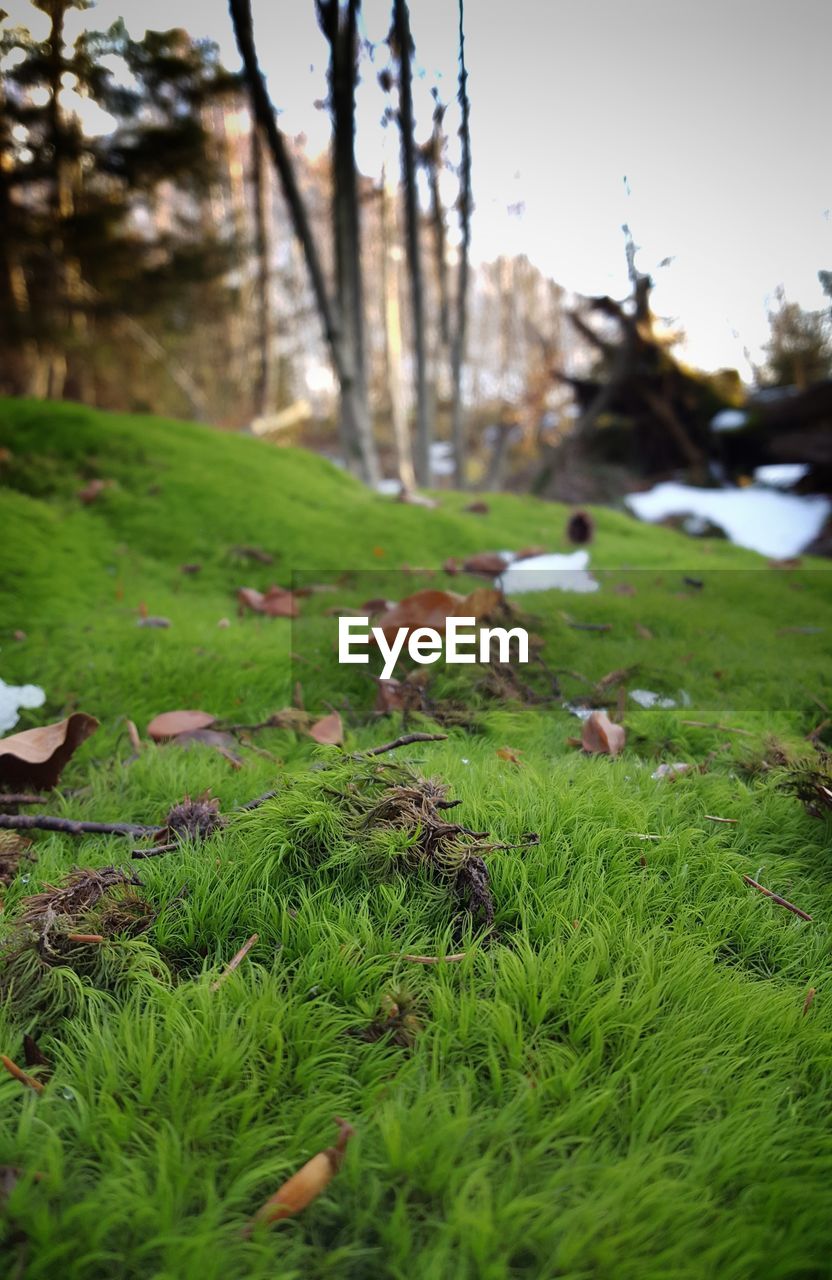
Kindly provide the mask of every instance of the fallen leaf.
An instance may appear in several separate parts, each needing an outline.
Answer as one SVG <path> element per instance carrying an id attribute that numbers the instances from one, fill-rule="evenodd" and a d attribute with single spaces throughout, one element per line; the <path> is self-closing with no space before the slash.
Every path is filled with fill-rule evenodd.
<path id="1" fill-rule="evenodd" d="M 165 629 L 170 628 L 171 624 L 170 620 L 161 616 L 141 616 L 137 621 L 136 625 L 139 627 Z"/>
<path id="2" fill-rule="evenodd" d="M 418 506 L 430 509 L 434 509 L 438 507 L 437 501 L 426 496 L 403 487 L 398 494 L 396 501 L 404 504 Z"/>
<path id="3" fill-rule="evenodd" d="M 405 598 L 379 618 L 377 625 L 384 635 L 388 643 L 392 643 L 397 632 L 402 628 L 407 628 L 408 634 L 419 627 L 429 627 L 440 631 L 444 629 L 447 618 L 457 613 L 457 607 L 465 598 L 457 593 L 431 589 L 426 589 Z"/>
<path id="4" fill-rule="evenodd" d="M 180 566 L 180 572 L 185 575 L 195 575 L 201 572 L 203 566 L 199 563 L 187 563 Z"/>
<path id="5" fill-rule="evenodd" d="M 363 602 L 361 606 L 361 613 L 371 616 L 382 614 L 390 610 L 395 607 L 395 601 L 391 601 L 381 597 L 377 597 Z"/>
<path id="6" fill-rule="evenodd" d="M 206 728 L 197 728 L 178 733 L 170 741 L 171 745 L 186 748 L 190 747 L 193 743 L 202 744 L 213 748 L 231 764 L 234 768 L 238 769 L 242 767 L 243 762 L 241 758 L 236 752 L 237 741 L 231 734 Z"/>
<path id="7" fill-rule="evenodd" d="M 97 478 L 89 481 L 87 485 L 76 493 L 78 498 L 84 505 L 89 505 L 96 501 L 107 488 L 111 486 L 112 481 Z"/>
<path id="8" fill-rule="evenodd" d="M 289 590 L 274 585 L 264 594 L 253 588 L 244 587 L 239 589 L 237 593 L 240 615 L 247 608 L 256 613 L 274 617 L 296 617 L 298 613 L 298 607 L 293 593 Z"/>
<path id="9" fill-rule="evenodd" d="M 468 513 L 485 515 L 489 513 L 490 509 L 488 504 L 483 501 L 474 501 L 465 507 L 463 510 Z"/>
<path id="10" fill-rule="evenodd" d="M 341 1165 L 348 1141 L 354 1134 L 353 1127 L 337 1117 L 334 1122 L 340 1127 L 335 1145 L 318 1153 L 308 1161 L 274 1193 L 254 1215 L 253 1222 L 270 1224 L 300 1212 L 323 1192 Z"/>
<path id="11" fill-rule="evenodd" d="M 0 740 L 0 783 L 9 787 L 34 787 L 38 789 L 48 789 L 55 786 L 65 765 L 84 740 L 97 730 L 100 721 L 85 713 L 76 711 L 66 719 L 56 723 L 23 731 Z"/>
<path id="12" fill-rule="evenodd" d="M 635 630 L 639 637 L 645 640 L 652 640 L 654 636 L 651 630 L 637 621 L 635 624 Z"/>
<path id="13" fill-rule="evenodd" d="M 308 734 L 313 740 L 322 745 L 341 745 L 343 741 L 343 727 L 340 715 L 336 711 L 312 724 L 308 730 Z"/>
<path id="14" fill-rule="evenodd" d="M 461 601 L 453 611 L 453 616 L 472 616 L 478 620 L 489 617 L 499 610 L 503 602 L 503 598 L 501 592 L 494 588 L 486 587 L 477 588 Z"/>
<path id="15" fill-rule="evenodd" d="M 492 578 L 500 575 L 506 568 L 508 563 L 504 556 L 493 552 L 486 552 L 477 554 L 466 559 L 463 564 L 464 571 L 473 574 Z"/>
<path id="16" fill-rule="evenodd" d="M 603 710 L 593 712 L 583 723 L 582 739 L 581 739 L 583 750 L 593 754 L 608 754 L 615 757 L 623 748 L 626 741 L 626 733 L 623 727 L 612 722 Z"/>
<path id="17" fill-rule="evenodd" d="M 534 545 L 523 548 L 515 553 L 514 558 L 514 562 L 532 558 L 545 554 L 545 547 L 538 545 Z"/>
<path id="18" fill-rule="evenodd" d="M 176 710 L 159 714 L 147 725 L 147 735 L 157 742 L 173 738 L 183 733 L 206 729 L 215 723 L 217 717 L 199 710 Z"/>
<path id="19" fill-rule="evenodd" d="M 585 545 L 591 542 L 594 536 L 595 522 L 590 513 L 584 510 L 577 510 L 570 515 L 566 527 L 566 538 L 574 545 Z"/>
<path id="20" fill-rule="evenodd" d="M 496 755 L 501 759 L 519 766 L 523 763 L 519 757 L 520 753 L 512 748 L 506 747 L 502 747 L 496 750 Z"/>

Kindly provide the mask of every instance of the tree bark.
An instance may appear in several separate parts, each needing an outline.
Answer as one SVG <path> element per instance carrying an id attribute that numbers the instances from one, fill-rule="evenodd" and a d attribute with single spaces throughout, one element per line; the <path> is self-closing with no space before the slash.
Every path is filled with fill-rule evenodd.
<path id="1" fill-rule="evenodd" d="M 415 476 L 413 468 L 411 445 L 406 414 L 402 372 L 402 340 L 399 297 L 398 245 L 395 230 L 395 189 L 391 187 L 383 173 L 381 191 L 382 268 L 383 301 L 385 321 L 385 369 L 398 476 L 404 490 L 412 490 L 415 486 Z"/>
<path id="2" fill-rule="evenodd" d="M 471 181 L 470 106 L 467 87 L 467 70 L 465 61 L 464 0 L 459 0 L 459 68 L 458 97 L 461 113 L 460 137 L 462 154 L 459 208 L 461 239 L 457 296 L 457 313 L 452 352 L 452 438 L 454 453 L 456 486 L 464 489 L 466 481 L 466 437 L 463 408 L 462 379 L 466 346 L 471 212 L 472 208 Z"/>
<path id="3" fill-rule="evenodd" d="M 353 396 L 351 404 L 342 405 L 342 437 L 345 447 L 352 446 L 357 453 L 367 480 L 374 485 L 380 477 L 369 412 L 365 358 L 363 293 L 361 262 L 360 206 L 354 149 L 355 127 L 355 90 L 357 70 L 357 12 L 359 0 L 347 0 L 345 8 L 339 0 L 316 0 L 319 23 L 330 45 L 329 89 L 333 137 L 333 206 L 332 215 L 335 255 L 338 305 L 345 358 L 351 368 Z"/>
<path id="4" fill-rule="evenodd" d="M 398 121 L 400 132 L 406 227 L 406 242 L 410 284 L 415 370 L 416 436 L 415 458 L 417 482 L 423 486 L 430 484 L 430 449 L 432 434 L 428 394 L 424 307 L 424 288 L 419 239 L 419 220 L 417 194 L 411 59 L 413 46 L 407 0 L 393 0 L 393 35 L 399 62 L 399 104 Z"/>
<path id="5" fill-rule="evenodd" d="M 267 226 L 267 186 L 263 169 L 261 137 L 257 121 L 253 118 L 251 130 L 251 173 L 253 193 L 254 231 L 256 262 L 257 361 L 253 400 L 255 416 L 264 417 L 270 412 L 272 397 L 272 361 L 269 242 Z"/>
<path id="6" fill-rule="evenodd" d="M 302 248 L 315 298 L 341 394 L 343 420 L 352 440 L 366 441 L 370 434 L 366 403 L 357 390 L 354 372 L 343 342 L 342 332 L 327 290 L 322 265 L 312 233 L 308 215 L 284 138 L 277 125 L 276 118 L 259 64 L 254 41 L 250 0 L 229 0 L 230 13 L 252 103 L 253 114 L 262 129 L 278 174 L 296 237 Z M 364 460 L 365 475 L 370 479 L 372 468 L 370 460 Z"/>

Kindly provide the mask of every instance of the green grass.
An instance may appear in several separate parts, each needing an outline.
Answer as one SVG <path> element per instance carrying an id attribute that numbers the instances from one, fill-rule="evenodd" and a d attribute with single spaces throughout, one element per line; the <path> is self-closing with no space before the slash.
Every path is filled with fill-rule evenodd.
<path id="1" fill-rule="evenodd" d="M 134 760 L 124 721 L 195 705 L 235 723 L 256 723 L 288 703 L 296 679 L 311 711 L 342 710 L 350 753 L 397 736 L 399 719 L 373 720 L 371 681 L 333 664 L 331 605 L 462 582 L 401 572 L 404 563 L 434 569 L 449 556 L 534 543 L 565 550 L 563 507 L 496 495 L 486 517 L 464 513 L 465 496 L 445 493 L 436 512 L 398 505 L 366 492 L 321 459 L 191 425 L 24 402 L 0 403 L 0 528 L 0 677 L 44 686 L 47 705 L 23 715 L 18 729 L 85 709 L 102 725 L 68 765 L 48 811 L 86 819 L 158 822 L 179 798 L 211 788 L 225 811 L 274 786 L 275 800 L 234 820 L 208 843 L 131 865 L 126 841 L 39 834 L 36 860 L 5 889 L 4 928 L 11 938 L 21 898 L 78 865 L 138 867 L 153 926 L 19 979 L 0 1008 L 0 1050 L 22 1062 L 22 1033 L 35 1034 L 55 1069 L 42 1095 L 0 1078 L 0 1162 L 25 1171 L 6 1201 L 0 1248 L 8 1272 L 37 1280 L 355 1278 L 800 1278 L 829 1275 L 832 1035 L 830 821 L 812 818 L 760 763 L 773 738 L 797 756 L 831 700 L 832 581 L 819 561 L 784 571 L 719 541 L 701 544 L 601 509 L 591 563 L 603 574 L 597 595 L 546 593 L 518 600 L 570 699 L 615 668 L 636 666 L 627 684 L 690 697 L 690 707 L 644 710 L 627 702 L 628 745 L 620 758 L 584 757 L 566 744 L 581 726 L 558 701 L 534 707 L 488 697 L 468 671 L 437 676 L 437 694 L 470 707 L 476 729 L 399 753 L 462 799 L 452 818 L 509 845 L 536 831 L 539 844 L 487 854 L 497 919 L 491 940 L 461 917 L 445 887 L 414 867 L 407 833 L 361 833 L 337 798 L 355 770 L 338 752 L 275 729 L 242 744 L 240 770 L 207 748 L 148 747 Z M 244 1239 L 245 1221 L 290 1172 L 334 1139 L 336 1113 L 357 1128 L 340 1174 L 300 1218 Z M 363 570 L 333 591 L 307 598 L 298 623 L 236 616 L 234 589 Z M 411 1008 L 419 1026 L 410 1047 L 359 1038 L 391 997 Z M 814 916 L 805 923 L 742 883 L 751 874 Z M 660 760 L 709 764 L 671 784 L 650 777 Z M 237 971 L 212 992 L 218 972 L 253 931 L 260 940 Z M 273 567 L 242 561 L 233 549 L 251 543 L 276 555 Z M 460 952 L 464 961 L 422 968 L 400 956 Z M 114 483 L 86 508 L 75 492 L 96 475 Z M 135 627 L 140 604 L 173 622 L 164 632 Z M 607 633 L 573 630 L 562 617 L 612 624 Z M 505 745 L 522 752 L 520 767 L 495 754 Z M 807 987 L 818 993 L 803 1017 Z"/>

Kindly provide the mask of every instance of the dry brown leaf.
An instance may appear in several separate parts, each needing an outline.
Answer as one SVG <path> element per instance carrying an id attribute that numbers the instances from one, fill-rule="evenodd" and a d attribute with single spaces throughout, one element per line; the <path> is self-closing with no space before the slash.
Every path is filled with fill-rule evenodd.
<path id="1" fill-rule="evenodd" d="M 336 711 L 312 724 L 308 730 L 308 734 L 313 740 L 322 745 L 341 745 L 343 741 L 343 727 L 341 717 Z"/>
<path id="2" fill-rule="evenodd" d="M 488 504 L 486 502 L 478 500 L 473 502 L 466 506 L 463 510 L 468 513 L 485 515 L 489 513 L 490 509 Z"/>
<path id="3" fill-rule="evenodd" d="M 472 616 L 478 620 L 489 617 L 499 610 L 503 602 L 502 593 L 495 588 L 485 587 L 474 589 L 453 611 L 454 616 Z"/>
<path id="4" fill-rule="evenodd" d="M 421 627 L 430 627 L 439 631 L 444 630 L 447 618 L 457 613 L 457 606 L 464 602 L 464 597 L 456 593 L 432 589 L 426 589 L 407 597 L 382 615 L 377 624 L 382 631 L 388 643 L 392 643 L 398 631 L 402 628 L 407 628 L 408 638 L 411 631 Z"/>
<path id="5" fill-rule="evenodd" d="M 566 532 L 567 539 L 574 545 L 585 545 L 591 542 L 594 535 L 595 523 L 590 513 L 583 510 L 577 510 L 572 513 L 567 521 Z"/>
<path id="6" fill-rule="evenodd" d="M 33 787 L 37 789 L 47 789 L 55 786 L 64 767 L 77 749 L 99 726 L 99 720 L 83 712 L 75 712 L 66 719 L 56 723 L 23 731 L 0 740 L 0 784 L 14 788 Z"/>
<path id="7" fill-rule="evenodd" d="M 353 1127 L 336 1116 L 335 1123 L 340 1127 L 335 1145 L 318 1153 L 309 1160 L 270 1197 L 254 1216 L 253 1223 L 264 1223 L 269 1224 L 299 1213 L 323 1192 L 342 1164 L 347 1143 L 354 1134 Z"/>
<path id="8" fill-rule="evenodd" d="M 241 615 L 247 608 L 256 613 L 273 617 L 296 617 L 298 613 L 297 603 L 292 592 L 273 584 L 265 594 L 253 588 L 245 587 L 239 589 L 237 593 L 238 603 L 238 611 Z"/>
<path id="9" fill-rule="evenodd" d="M 519 766 L 523 763 L 520 758 L 520 753 L 514 749 L 507 747 L 503 747 L 496 750 L 496 755 L 501 759 Z"/>
<path id="10" fill-rule="evenodd" d="M 96 501 L 106 489 L 112 485 L 112 481 L 98 478 L 89 481 L 87 485 L 77 492 L 77 496 L 84 505 L 89 505 Z"/>
<path id="11" fill-rule="evenodd" d="M 476 575 L 492 578 L 497 576 L 505 570 L 508 562 L 501 554 L 492 552 L 485 552 L 477 554 L 466 559 L 463 564 L 464 571 Z"/>
<path id="12" fill-rule="evenodd" d="M 147 726 L 147 733 L 154 741 L 158 742 L 173 738 L 183 733 L 206 729 L 215 723 L 216 717 L 200 710 L 174 710 L 156 716 Z"/>
<path id="13" fill-rule="evenodd" d="M 608 754 L 615 757 L 623 748 L 626 741 L 626 730 L 620 725 L 614 724 L 604 711 L 596 710 L 584 721 L 581 742 L 584 751 L 595 754 Z"/>

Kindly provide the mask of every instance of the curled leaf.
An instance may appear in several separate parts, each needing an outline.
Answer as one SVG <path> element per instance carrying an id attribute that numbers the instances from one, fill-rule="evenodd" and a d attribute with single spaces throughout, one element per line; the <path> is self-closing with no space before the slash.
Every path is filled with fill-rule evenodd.
<path id="1" fill-rule="evenodd" d="M 343 727 L 340 715 L 336 711 L 317 721 L 309 727 L 308 734 L 313 740 L 322 745 L 341 745 L 343 741 Z"/>
<path id="2" fill-rule="evenodd" d="M 491 578 L 499 576 L 506 568 L 508 563 L 505 557 L 498 553 L 486 552 L 477 554 L 466 559 L 463 564 L 463 570 L 469 573 Z"/>
<path id="3" fill-rule="evenodd" d="M 64 767 L 83 741 L 98 729 L 100 723 L 94 717 L 82 712 L 77 712 L 60 722 L 31 729 L 0 739 L 0 786 L 50 788 L 55 786 Z"/>
<path id="4" fill-rule="evenodd" d="M 157 742 L 177 737 L 178 735 L 208 728 L 215 723 L 216 717 L 200 710 L 176 710 L 159 714 L 147 725 L 147 735 Z"/>
<path id="5" fill-rule="evenodd" d="M 584 751 L 594 754 L 608 754 L 615 757 L 623 748 L 626 741 L 626 732 L 623 727 L 612 722 L 603 710 L 593 712 L 584 722 L 581 743 Z"/>
<path id="6" fill-rule="evenodd" d="M 301 1212 L 323 1192 L 341 1165 L 348 1141 L 354 1134 L 353 1127 L 336 1116 L 339 1131 L 335 1145 L 318 1153 L 309 1160 L 270 1197 L 254 1216 L 253 1222 L 270 1224 Z"/>

